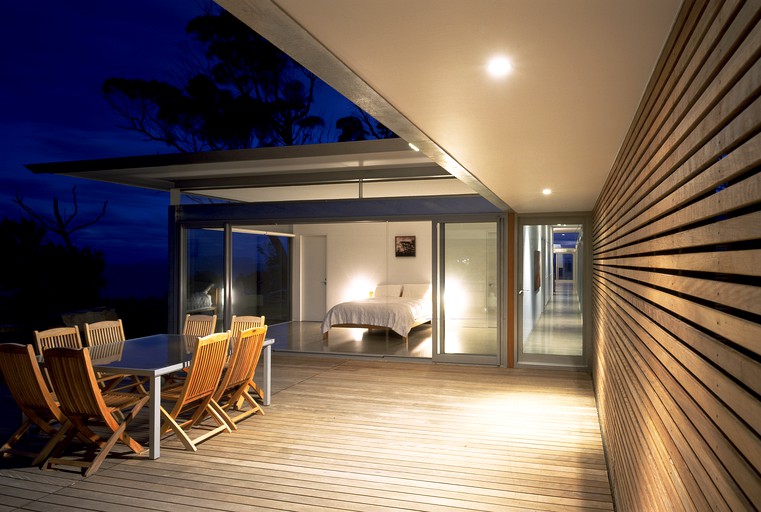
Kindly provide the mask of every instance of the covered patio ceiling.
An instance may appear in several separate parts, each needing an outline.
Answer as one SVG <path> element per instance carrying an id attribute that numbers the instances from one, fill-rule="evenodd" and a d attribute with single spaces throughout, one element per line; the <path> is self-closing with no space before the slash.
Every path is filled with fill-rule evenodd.
<path id="1" fill-rule="evenodd" d="M 496 205 L 522 213 L 591 211 L 627 134 L 680 7 L 682 0 L 584 0 L 570 1 L 548 0 L 215 0 L 221 5 L 403 138 L 415 144 L 428 157 Z M 497 54 L 512 60 L 513 72 L 500 80 L 486 74 L 487 61 Z M 546 187 L 554 192 L 547 197 L 541 193 Z"/>

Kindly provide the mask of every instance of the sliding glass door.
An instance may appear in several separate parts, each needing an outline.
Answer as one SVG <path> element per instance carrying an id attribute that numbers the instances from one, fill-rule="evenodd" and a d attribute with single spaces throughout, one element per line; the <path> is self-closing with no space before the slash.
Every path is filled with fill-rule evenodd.
<path id="1" fill-rule="evenodd" d="M 182 329 L 185 314 L 194 314 L 217 315 L 217 330 L 221 329 L 224 324 L 225 304 L 225 285 L 224 230 L 220 228 L 189 228 L 185 230 L 184 267 L 184 305 L 178 329 Z"/>
<path id="2" fill-rule="evenodd" d="M 500 294 L 502 273 L 498 264 L 500 260 L 500 222 L 486 222 L 459 223 L 455 222 L 437 224 L 438 252 L 436 261 L 438 290 L 437 313 L 434 360 L 445 362 L 455 362 L 499 365 L 501 340 L 500 317 L 501 305 Z"/>
<path id="3" fill-rule="evenodd" d="M 179 329 L 181 329 L 185 314 L 217 315 L 217 332 L 227 327 L 232 315 L 244 315 L 265 316 L 268 324 L 287 322 L 291 316 L 291 267 L 290 252 L 292 235 L 285 233 L 275 233 L 247 227 L 229 227 L 189 228 L 184 229 L 183 287 L 184 293 Z"/>
<path id="4" fill-rule="evenodd" d="M 233 227 L 232 232 L 232 292 L 231 303 L 232 315 L 242 315 L 265 316 L 269 325 L 291 320 L 291 307 L 290 236 L 250 229 Z"/>

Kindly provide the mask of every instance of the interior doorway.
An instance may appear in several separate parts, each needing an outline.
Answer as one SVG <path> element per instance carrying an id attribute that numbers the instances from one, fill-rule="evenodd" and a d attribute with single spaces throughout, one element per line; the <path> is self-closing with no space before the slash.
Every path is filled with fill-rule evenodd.
<path id="1" fill-rule="evenodd" d="M 541 365 L 580 367 L 586 367 L 587 353 L 585 339 L 585 304 L 585 293 L 589 288 L 586 282 L 585 223 L 565 220 L 561 222 L 553 219 L 521 219 L 519 223 L 518 294 L 518 308 L 517 365 Z"/>
<path id="2" fill-rule="evenodd" d="M 301 317 L 302 321 L 322 321 L 326 312 L 327 266 L 327 237 L 320 235 L 309 235 L 301 238 L 303 256 L 300 261 L 302 262 L 302 272 Z"/>

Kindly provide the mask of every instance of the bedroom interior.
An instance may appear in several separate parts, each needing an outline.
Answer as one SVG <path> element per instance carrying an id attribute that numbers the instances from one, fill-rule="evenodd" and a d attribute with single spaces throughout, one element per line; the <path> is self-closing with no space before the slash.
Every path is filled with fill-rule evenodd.
<path id="1" fill-rule="evenodd" d="M 343 302 L 367 298 L 378 285 L 429 283 L 433 287 L 434 264 L 433 227 L 430 221 L 412 222 L 360 222 L 295 225 L 292 230 L 298 235 L 294 240 L 294 297 L 300 297 L 294 304 L 293 320 L 322 323 L 326 311 Z M 446 289 L 442 301 L 445 306 L 441 320 L 447 333 L 444 347 L 432 347 L 432 327 L 428 322 L 412 329 L 407 344 L 398 333 L 345 328 L 330 329 L 330 342 L 318 345 L 313 334 L 311 344 L 300 343 L 299 350 L 308 351 L 386 356 L 431 358 L 433 349 L 439 348 L 440 352 L 496 355 L 498 351 L 496 278 L 497 274 L 497 224 L 493 223 L 448 223 L 445 234 L 440 241 L 446 250 L 440 264 L 446 280 Z M 325 309 L 313 317 L 306 316 L 305 305 L 314 298 L 303 291 L 309 279 L 320 282 L 324 277 L 317 268 L 317 275 L 311 276 L 309 262 L 323 259 L 300 249 L 304 236 L 326 236 L 326 290 L 315 289 L 327 297 Z M 414 236 L 416 241 L 416 257 L 396 257 L 396 236 Z M 289 338 L 283 337 L 283 347 L 290 343 Z M 298 331 L 305 335 L 311 331 L 307 329 Z M 436 285 L 443 287 L 444 280 Z"/>
<path id="2" fill-rule="evenodd" d="M 232 230 L 233 286 L 232 314 L 266 314 L 272 335 L 277 334 L 275 349 L 286 351 L 429 359 L 433 356 L 431 315 L 434 263 L 433 221 L 407 221 L 403 222 L 332 222 L 272 226 L 264 225 L 235 226 Z M 438 247 L 447 247 L 439 265 L 447 280 L 437 284 L 446 291 L 442 302 L 441 328 L 447 330 L 446 344 L 440 352 L 496 355 L 498 351 L 497 313 L 497 225 L 493 222 L 448 223 Z M 399 284 L 399 295 L 425 297 L 429 311 L 419 318 L 408 332 L 408 339 L 392 330 L 340 327 L 331 328 L 328 342 L 320 328 L 327 312 L 338 304 L 377 296 L 379 288 Z M 201 228 L 186 231 L 187 309 L 224 311 L 224 232 L 217 228 Z M 397 256 L 397 237 L 415 241 L 415 256 Z M 274 260 L 268 246 L 274 239 L 283 250 L 282 260 Z M 252 249 L 266 256 L 263 262 L 253 263 Z"/>

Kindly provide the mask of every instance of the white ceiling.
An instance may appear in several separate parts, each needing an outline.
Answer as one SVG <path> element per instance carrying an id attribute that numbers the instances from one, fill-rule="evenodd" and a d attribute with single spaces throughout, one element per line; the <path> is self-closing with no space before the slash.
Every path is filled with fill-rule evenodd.
<path id="1" fill-rule="evenodd" d="M 406 140 L 414 142 L 423 152 L 484 196 L 519 213 L 591 211 L 625 137 L 682 1 L 678 0 L 216 0 L 222 5 Z M 488 58 L 502 53 L 513 61 L 513 72 L 503 80 L 494 80 L 484 72 Z M 541 195 L 544 187 L 554 190 L 550 196 Z"/>

